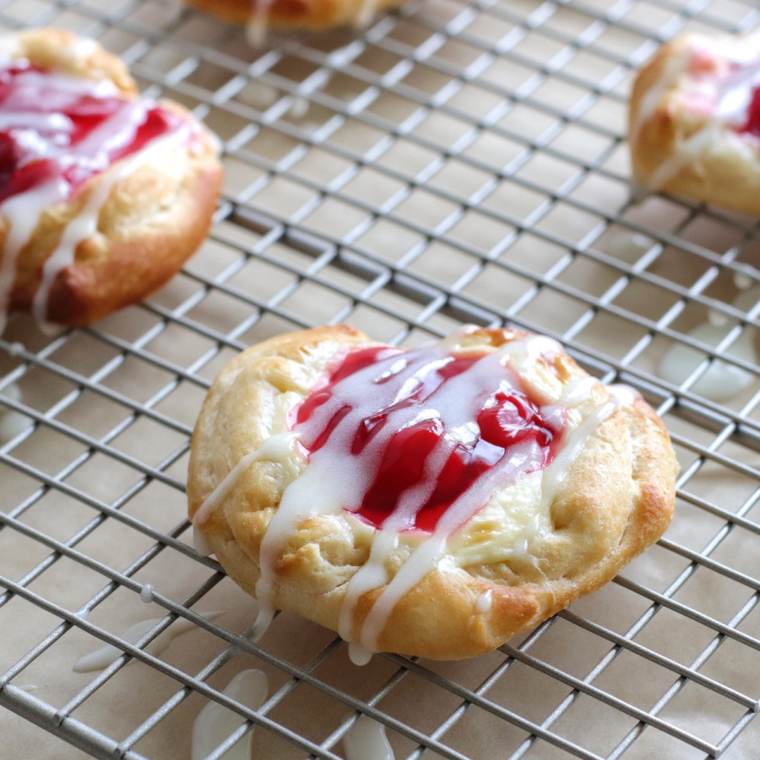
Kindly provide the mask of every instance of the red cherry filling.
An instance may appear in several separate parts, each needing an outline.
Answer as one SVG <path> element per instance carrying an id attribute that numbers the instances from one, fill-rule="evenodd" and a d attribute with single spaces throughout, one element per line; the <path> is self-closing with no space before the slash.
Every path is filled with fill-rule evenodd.
<path id="1" fill-rule="evenodd" d="M 117 93 L 103 95 L 106 85 L 47 72 L 37 67 L 19 63 L 0 71 L 0 202 L 36 187 L 48 180 L 59 179 L 68 185 L 68 196 L 87 179 L 106 170 L 113 163 L 140 150 L 154 139 L 177 129 L 183 123 L 179 116 L 149 102 L 144 113 L 133 119 L 118 120 L 123 110 L 131 101 Z M 97 139 L 100 128 L 105 128 L 102 141 Z"/>
<path id="2" fill-rule="evenodd" d="M 753 136 L 760 137 L 760 88 L 753 88 L 752 97 L 747 112 L 747 120 L 739 132 L 752 134 Z"/>
<path id="3" fill-rule="evenodd" d="M 340 458 L 366 458 L 362 503 L 341 505 L 378 529 L 393 515 L 395 525 L 432 533 L 444 513 L 491 468 L 502 469 L 506 484 L 526 474 L 543 468 L 553 459 L 562 431 L 526 393 L 509 381 L 513 376 L 507 367 L 483 364 L 484 357 L 443 356 L 428 348 L 403 352 L 398 349 L 371 348 L 349 351 L 334 365 L 323 383 L 296 410 L 294 427 L 309 456 L 336 456 L 336 477 L 340 477 Z M 446 386 L 457 377 L 460 383 L 453 392 Z M 386 431 L 388 424 L 399 427 Z"/>
<path id="4" fill-rule="evenodd" d="M 549 446 L 552 442 L 554 434 L 534 404 L 524 396 L 499 392 L 488 399 L 477 419 L 482 438 L 492 444 L 505 449 L 527 438 L 532 438 L 542 447 Z"/>

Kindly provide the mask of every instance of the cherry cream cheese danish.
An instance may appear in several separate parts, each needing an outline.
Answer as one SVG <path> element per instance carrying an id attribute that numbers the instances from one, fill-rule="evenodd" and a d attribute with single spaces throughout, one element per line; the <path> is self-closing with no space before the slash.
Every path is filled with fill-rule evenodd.
<path id="1" fill-rule="evenodd" d="M 352 24 L 360 27 L 369 23 L 376 12 L 401 5 L 405 0 L 184 0 L 187 4 L 197 9 L 235 23 L 247 26 L 249 39 L 254 46 L 263 44 L 267 27 L 284 28 L 300 28 L 318 30 Z"/>
<path id="2" fill-rule="evenodd" d="M 231 577 L 260 601 L 255 637 L 262 635 L 276 608 L 297 613 L 339 632 L 358 651 L 385 651 L 454 660 L 488 651 L 608 581 L 631 559 L 662 534 L 672 517 L 676 463 L 666 430 L 651 408 L 630 389 L 606 387 L 580 369 L 555 341 L 507 329 L 464 329 L 435 344 L 409 350 L 376 343 L 349 327 L 334 326 L 276 337 L 242 353 L 226 366 L 210 389 L 193 435 L 188 485 L 189 509 L 199 551 L 214 552 Z"/>
<path id="3" fill-rule="evenodd" d="M 86 325 L 115 310 L 138 301 L 165 283 L 204 240 L 216 205 L 222 176 L 215 138 L 180 105 L 141 98 L 124 65 L 93 42 L 60 31 L 41 30 L 0 37 L 0 333 L 7 311 L 31 311 L 42 326 L 50 322 L 68 325 Z"/>
<path id="4" fill-rule="evenodd" d="M 689 33 L 663 46 L 638 74 L 631 97 L 628 136 L 635 180 L 650 190 L 665 190 L 695 199 L 753 213 L 760 213 L 760 34 L 715 38 Z"/>

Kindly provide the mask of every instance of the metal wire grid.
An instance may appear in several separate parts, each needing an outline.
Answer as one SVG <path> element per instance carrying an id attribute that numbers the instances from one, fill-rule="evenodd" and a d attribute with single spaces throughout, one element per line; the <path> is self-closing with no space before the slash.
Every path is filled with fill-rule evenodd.
<path id="1" fill-rule="evenodd" d="M 0 447 L 2 478 L 24 477 L 33 486 L 0 514 L 0 535 L 26 539 L 49 552 L 20 578 L 0 577 L 0 611 L 15 599 L 52 614 L 59 624 L 36 630 L 42 640 L 0 676 L 0 704 L 95 757 L 141 758 L 140 743 L 194 692 L 225 705 L 248 720 L 211 758 L 217 758 L 255 724 L 266 729 L 303 757 L 339 758 L 340 740 L 361 712 L 387 725 L 407 758 L 493 756 L 456 743 L 457 729 L 476 713 L 521 730 L 504 757 L 718 757 L 749 726 L 758 705 L 757 689 L 710 667 L 728 647 L 737 660 L 760 649 L 759 631 L 751 626 L 760 582 L 742 554 L 757 548 L 759 368 L 729 352 L 736 340 L 759 326 L 760 304 L 744 311 L 731 305 L 732 276 L 760 279 L 751 264 L 756 228 L 751 220 L 661 197 L 634 208 L 622 198 L 626 176 L 621 119 L 631 72 L 663 41 L 687 27 L 743 32 L 760 20 L 751 2 L 502 2 L 410 4 L 358 34 L 278 35 L 267 52 L 249 51 L 238 31 L 164 3 L 48 2 L 2 2 L 0 22 L 9 28 L 50 23 L 89 34 L 123 55 L 148 89 L 185 101 L 225 139 L 228 184 L 208 252 L 162 295 L 93 329 L 15 343 L 13 331 L 30 333 L 23 319 L 14 321 L 0 346 L 7 352 L 0 392 L 33 376 L 54 392 L 20 402 L 0 395 L 2 406 L 30 417 L 35 423 Z M 180 494 L 193 416 L 170 402 L 177 394 L 203 391 L 225 358 L 261 338 L 286 329 L 346 320 L 392 342 L 415 342 L 465 322 L 515 325 L 557 336 L 588 369 L 607 381 L 620 379 L 641 389 L 665 417 L 682 460 L 678 507 L 697 517 L 701 544 L 665 538 L 646 555 L 663 577 L 628 570 L 606 594 L 628 594 L 633 612 L 623 628 L 581 604 L 506 646 L 473 684 L 433 664 L 388 654 L 383 684 L 362 698 L 320 676 L 321 667 L 345 648 L 336 637 L 300 665 L 200 616 L 191 607 L 224 581 L 217 562 L 197 556 L 187 544 L 187 520 L 164 530 L 130 513 L 130 506 L 157 483 Z M 206 569 L 204 581 L 180 601 L 155 593 L 166 617 L 134 647 L 84 618 L 112 595 L 144 588 L 136 576 L 168 550 Z M 56 707 L 20 689 L 17 678 L 76 629 L 120 648 L 125 654 L 64 704 Z M 73 716 L 116 678 L 133 658 L 180 684 L 171 696 L 119 740 Z M 206 683 L 243 652 L 284 674 L 284 682 L 255 714 Z M 193 621 L 224 647 L 199 671 L 190 672 L 144 651 L 178 616 Z M 75 611 L 34 590 L 35 582 L 65 559 L 95 573 L 104 586 Z M 336 701 L 345 712 L 318 737 L 278 719 L 278 707 L 306 686 Z M 534 718 L 494 693 L 522 665 L 564 689 L 550 711 Z M 151 545 L 119 571 L 82 548 L 99 527 L 114 523 L 147 538 Z M 92 508 L 96 514 L 64 541 L 26 519 L 51 492 Z M 756 378 L 737 404 L 718 405 L 694 393 L 694 386 L 716 358 Z M 604 679 L 626 653 L 671 681 L 645 706 Z M 383 705 L 409 681 L 415 700 L 441 690 L 454 701 L 436 724 L 423 728 Z M 705 720 L 729 703 L 731 718 L 712 736 L 667 714 L 672 701 L 697 686 L 707 694 Z M 705 633 L 701 646 L 684 657 L 647 640 L 647 632 L 669 614 Z M 652 371 L 663 342 L 691 346 L 704 357 L 679 387 L 660 380 Z M 75 479 L 93 460 L 118 463 L 136 476 L 115 498 L 101 498 Z M 589 634 L 590 665 L 580 672 L 541 653 L 556 631 Z M 563 720 L 583 703 L 591 716 L 607 707 L 628 720 L 611 739 L 591 727 L 575 734 Z M 106 403 L 123 412 L 117 423 L 93 434 L 66 416 L 84 400 Z M 724 339 L 713 349 L 684 333 L 707 308 L 728 322 Z M 172 440 L 160 458 L 121 442 L 146 420 Z M 710 601 L 687 591 L 707 574 L 735 604 L 730 615 L 711 614 Z M 728 502 L 707 485 L 706 471 L 742 484 L 741 498 Z M 145 394 L 122 391 L 116 377 L 156 373 Z M 76 447 L 75 455 L 57 456 L 52 433 Z M 631 232 L 636 254 L 618 241 Z"/>

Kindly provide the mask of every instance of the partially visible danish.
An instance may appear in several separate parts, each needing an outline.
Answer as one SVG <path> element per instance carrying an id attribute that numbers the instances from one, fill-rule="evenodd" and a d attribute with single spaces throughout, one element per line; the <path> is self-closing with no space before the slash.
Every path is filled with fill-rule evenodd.
<path id="1" fill-rule="evenodd" d="M 760 214 L 760 35 L 712 37 L 695 34 L 686 34 L 663 46 L 638 74 L 631 94 L 628 137 L 635 180 L 650 190 L 663 190 L 739 210 Z"/>
<path id="2" fill-rule="evenodd" d="M 136 303 L 168 281 L 203 241 L 216 208 L 222 175 L 216 139 L 190 113 L 176 103 L 141 98 L 124 64 L 93 42 L 62 31 L 38 30 L 0 37 L 0 333 L 7 311 L 32 312 L 42 326 L 50 322 L 66 325 L 86 325 L 122 307 Z"/>
<path id="3" fill-rule="evenodd" d="M 401 5 L 405 0 L 184 0 L 188 5 L 231 22 L 248 26 L 249 40 L 256 45 L 262 44 L 267 27 L 284 28 L 300 28 L 318 30 L 352 24 L 361 26 L 369 22 L 376 12 Z"/>
<path id="4" fill-rule="evenodd" d="M 629 561 L 662 534 L 672 517 L 677 464 L 665 427 L 649 406 L 630 389 L 605 386 L 582 371 L 555 341 L 508 329 L 465 329 L 436 344 L 408 350 L 377 343 L 348 326 L 336 326 L 279 336 L 245 351 L 224 368 L 210 389 L 193 434 L 188 484 L 189 511 L 200 551 L 214 552 L 231 577 L 260 601 L 256 635 L 262 635 L 276 608 L 294 612 L 335 630 L 346 640 L 369 651 L 385 651 L 456 660 L 488 651 L 610 580 Z"/>

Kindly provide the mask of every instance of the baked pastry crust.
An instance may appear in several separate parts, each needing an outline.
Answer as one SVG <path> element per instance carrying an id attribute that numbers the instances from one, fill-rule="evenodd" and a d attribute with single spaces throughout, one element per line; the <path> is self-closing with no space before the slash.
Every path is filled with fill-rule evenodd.
<path id="1" fill-rule="evenodd" d="M 401 5 L 405 0 L 272 0 L 271 5 L 265 4 L 266 24 L 273 27 L 319 30 L 350 24 L 361 24 L 372 13 Z M 251 0 L 184 0 L 187 4 L 199 10 L 237 24 L 250 25 L 255 7 Z"/>
<path id="2" fill-rule="evenodd" d="M 710 203 L 756 214 L 760 212 L 760 140 L 753 135 L 743 134 L 720 123 L 705 105 L 708 99 L 698 78 L 712 75 L 725 75 L 730 64 L 731 48 L 755 48 L 760 59 L 760 35 L 713 38 L 697 34 L 685 34 L 662 46 L 637 75 L 630 98 L 628 138 L 634 179 L 646 188 L 684 195 L 700 202 Z"/>
<path id="3" fill-rule="evenodd" d="M 645 401 L 637 398 L 631 405 L 619 408 L 594 428 L 550 504 L 551 530 L 528 541 L 525 553 L 490 563 L 478 562 L 451 570 L 439 564 L 397 602 L 378 639 L 378 650 L 443 659 L 460 659 L 492 650 L 517 633 L 531 627 L 612 579 L 622 567 L 662 534 L 672 518 L 677 464 L 665 427 Z M 240 460 L 257 449 L 270 437 L 285 430 L 287 410 L 307 396 L 331 358 L 349 346 L 378 346 L 353 328 L 341 325 L 278 336 L 244 351 L 224 368 L 210 389 L 193 434 L 187 491 L 191 519 Z M 348 581 L 368 559 L 374 531 L 346 514 L 307 516 L 281 548 L 275 561 L 276 587 L 275 606 L 337 630 Z M 269 461 L 265 458 L 246 467 L 223 498 L 196 524 L 230 577 L 254 596 L 260 571 L 260 545 L 285 489 L 304 463 Z M 507 343 L 524 339 L 527 334 L 508 329 L 476 329 L 456 339 L 456 354 L 492 352 Z M 588 376 L 562 351 L 549 357 L 551 372 L 563 385 Z M 482 542 L 490 523 L 472 518 L 449 543 L 449 551 L 460 552 L 462 544 Z M 360 597 L 353 611 L 351 640 L 359 641 L 362 624 L 383 590 L 378 587 Z M 585 413 L 610 401 L 606 388 L 596 382 Z M 387 568 L 393 576 L 408 558 L 412 548 L 401 545 Z M 477 600 L 489 591 L 489 605 L 479 605 Z"/>
<path id="4" fill-rule="evenodd" d="M 162 100 L 159 105 L 198 127 L 192 143 L 163 152 L 115 183 L 99 213 L 97 233 L 78 243 L 73 263 L 59 271 L 50 289 L 47 305 L 47 319 L 60 325 L 79 326 L 90 324 L 118 309 L 137 303 L 167 282 L 204 240 L 217 205 L 222 179 L 222 169 L 218 159 L 218 141 L 179 104 Z M 38 29 L 4 37 L 0 46 L 14 58 L 25 58 L 44 69 L 88 79 L 112 81 L 126 98 L 136 98 L 139 92 L 124 63 L 90 40 L 84 40 L 62 30 Z M 8 295 L 8 311 L 31 312 L 45 262 L 57 246 L 67 225 L 81 213 L 91 194 L 129 159 L 123 159 L 84 183 L 67 202 L 57 204 L 44 210 L 32 235 L 17 257 L 13 287 Z M 7 217 L 0 217 L 0 252 L 4 249 L 10 227 Z"/>

